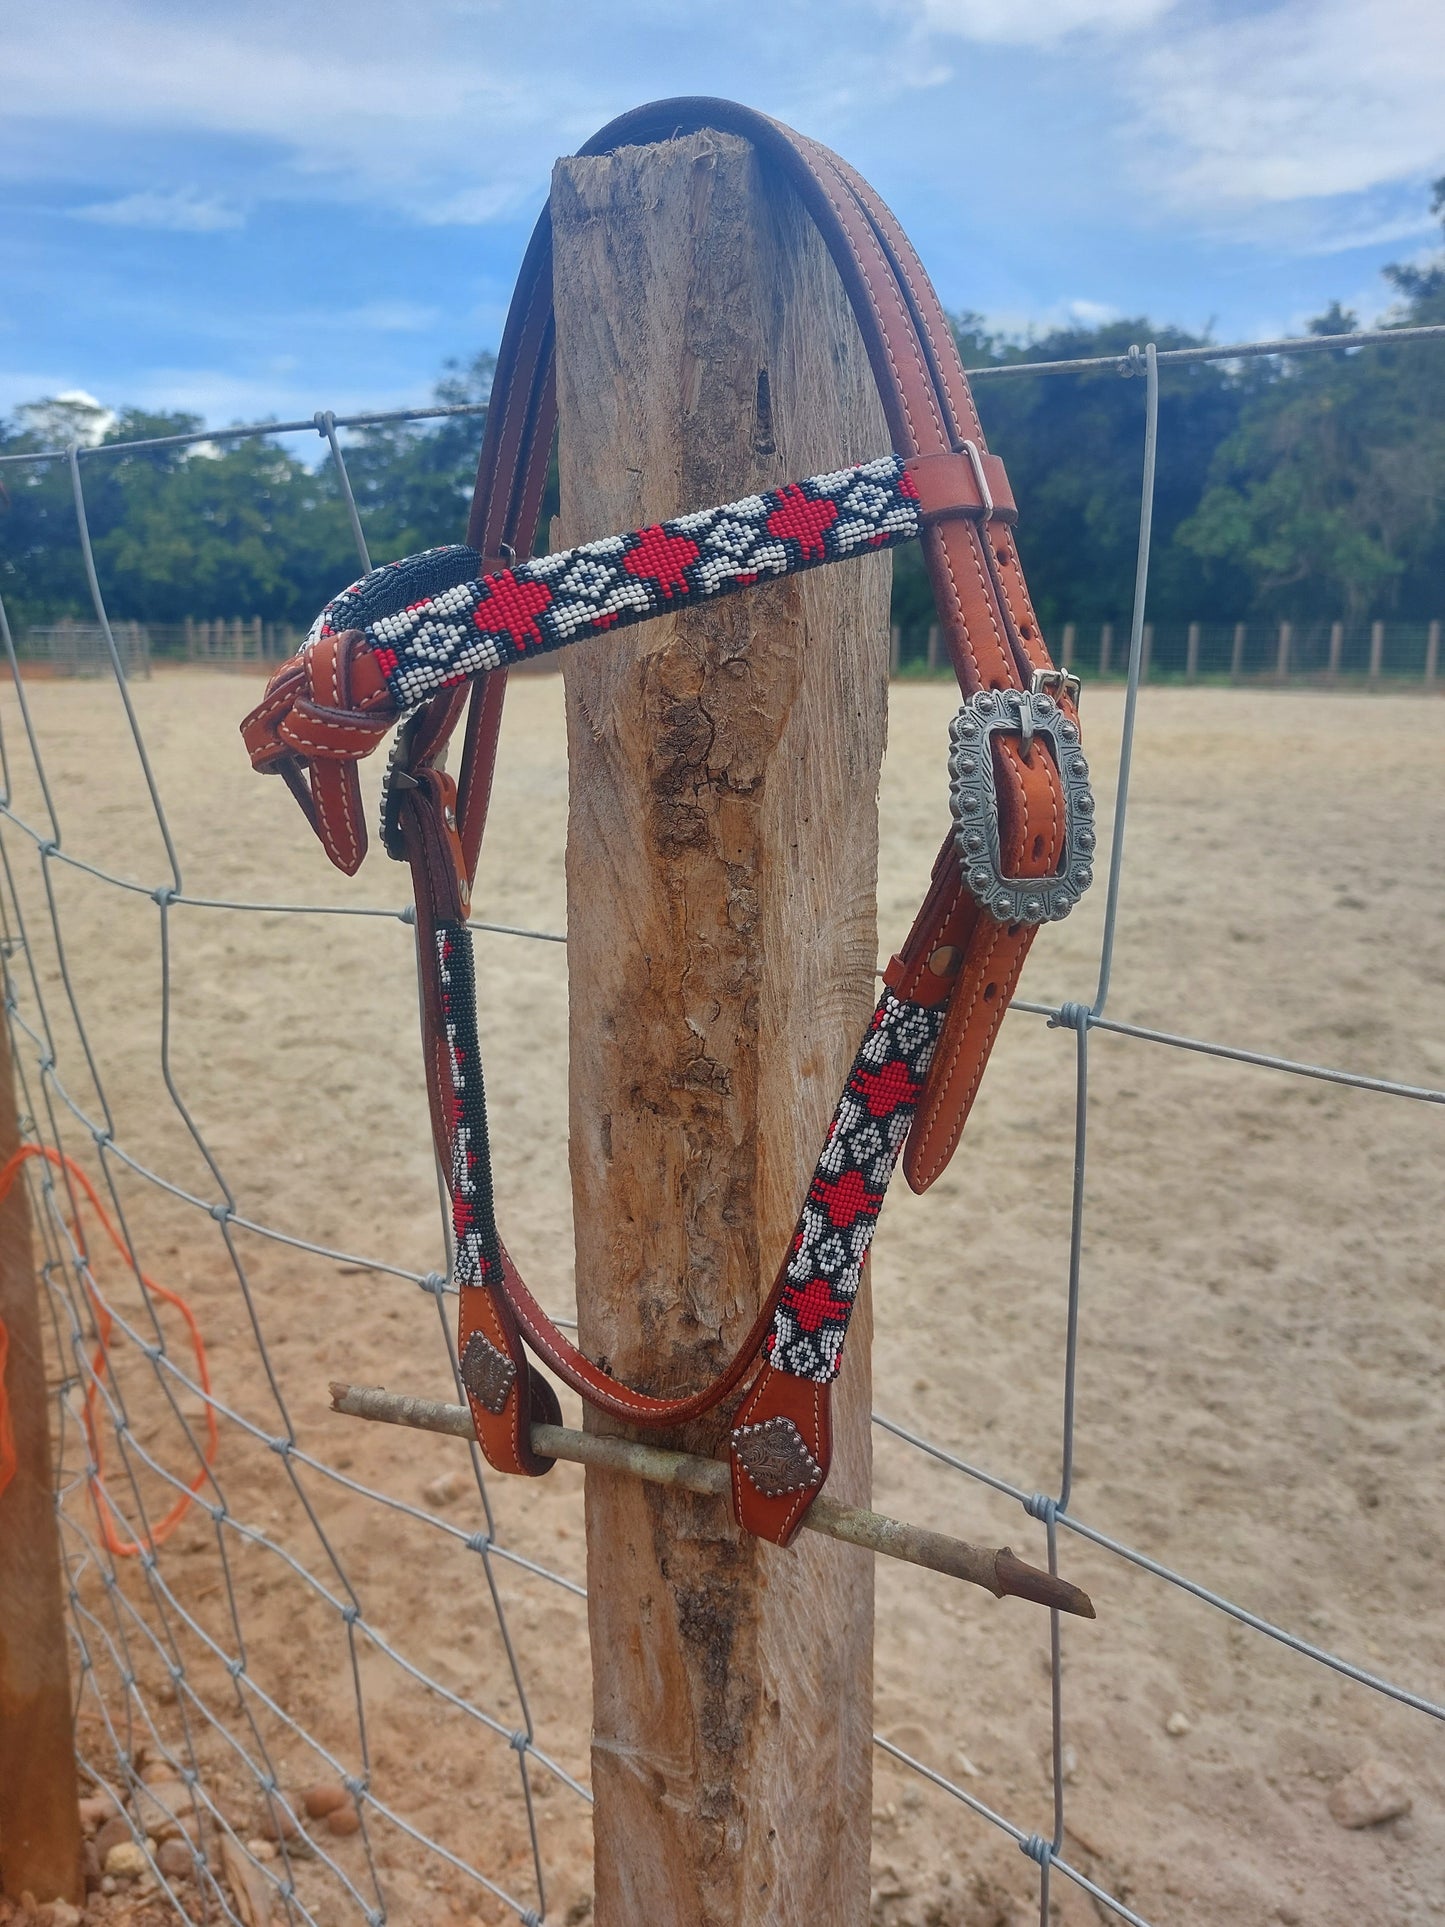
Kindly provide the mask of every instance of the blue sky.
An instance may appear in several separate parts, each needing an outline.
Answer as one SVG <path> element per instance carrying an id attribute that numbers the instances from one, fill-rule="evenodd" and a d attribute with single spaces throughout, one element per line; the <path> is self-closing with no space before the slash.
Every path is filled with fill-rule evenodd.
<path id="1" fill-rule="evenodd" d="M 748 101 L 824 139 L 861 167 L 903 218 L 949 307 L 972 307 L 1009 330 L 1140 313 L 1234 339 L 1293 331 L 1336 295 L 1370 318 L 1387 302 L 1379 265 L 1429 251 L 1428 181 L 1445 171 L 1445 4 L 1440 0 L 1029 0 L 571 0 L 7 0 L 0 7 L 0 251 L 0 407 L 79 388 L 108 402 L 192 409 L 210 423 L 424 400 L 444 358 L 496 344 L 510 284 L 554 161 L 618 111 L 649 98 L 700 91 Z"/>

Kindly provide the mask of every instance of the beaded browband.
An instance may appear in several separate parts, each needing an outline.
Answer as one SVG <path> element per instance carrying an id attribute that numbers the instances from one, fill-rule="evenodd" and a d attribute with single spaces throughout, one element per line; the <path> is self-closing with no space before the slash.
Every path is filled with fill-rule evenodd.
<path id="1" fill-rule="evenodd" d="M 641 1426 L 676 1426 L 747 1388 L 729 1433 L 734 1511 L 748 1530 L 786 1544 L 828 1474 L 828 1400 L 882 1201 L 898 1159 L 915 1190 L 931 1185 L 952 1156 L 1037 925 L 1066 915 L 1091 879 L 1094 810 L 1077 728 L 1077 681 L 1054 670 L 1042 643 L 1012 541 L 1013 504 L 1000 463 L 988 453 L 941 309 L 907 242 L 871 189 L 827 151 L 731 103 L 678 101 L 640 110 L 607 128 L 585 151 L 599 152 L 707 125 L 745 134 L 789 176 L 831 248 L 869 348 L 898 453 L 572 549 L 515 561 L 536 526 L 556 410 L 549 307 L 550 229 L 545 214 L 526 261 L 500 353 L 467 545 L 434 549 L 372 571 L 328 603 L 300 653 L 276 673 L 242 730 L 255 767 L 283 775 L 339 868 L 354 872 L 367 849 L 356 763 L 404 718 L 386 783 L 382 839 L 412 869 L 422 973 L 427 1077 L 434 1135 L 451 1194 L 459 1307 L 458 1366 L 481 1445 L 494 1466 L 535 1476 L 550 1467 L 531 1447 L 532 1421 L 558 1418 L 555 1392 L 527 1358 L 527 1347 L 590 1403 Z M 750 1331 L 719 1378 L 689 1398 L 655 1398 L 607 1374 L 545 1317 L 497 1234 L 467 915 L 490 786 L 507 665 L 759 582 L 920 539 L 964 701 L 953 725 L 949 765 L 953 824 L 910 937 L 884 973 L 885 986 L 840 1096 L 788 1250 Z M 459 784 L 437 766 L 470 690 L 472 699 Z"/>
<path id="2" fill-rule="evenodd" d="M 742 587 L 917 538 L 922 513 L 918 486 L 903 460 L 889 457 L 511 566 L 497 574 L 484 574 L 481 554 L 463 545 L 437 548 L 374 570 L 327 604 L 309 638 L 360 630 L 399 709 L 410 709 L 455 682 Z"/>

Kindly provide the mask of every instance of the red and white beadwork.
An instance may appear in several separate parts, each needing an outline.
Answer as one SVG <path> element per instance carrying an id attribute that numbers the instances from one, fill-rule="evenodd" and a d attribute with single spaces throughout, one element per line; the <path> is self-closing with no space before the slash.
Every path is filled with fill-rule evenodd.
<path id="1" fill-rule="evenodd" d="M 470 676 L 756 583 L 915 538 L 920 528 L 917 488 L 899 456 L 891 456 L 521 563 L 497 574 L 479 577 L 480 555 L 464 545 L 433 549 L 374 570 L 327 603 L 308 639 L 359 628 L 382 666 L 391 695 L 404 710 Z"/>
<path id="2" fill-rule="evenodd" d="M 449 1187 L 454 1237 L 454 1278 L 459 1285 L 491 1284 L 500 1274 L 500 1247 L 496 1228 L 483 1071 L 477 1037 L 474 974 L 470 932 L 462 924 L 443 922 L 434 933 L 438 991 L 446 1038 L 451 1091 Z"/>
<path id="3" fill-rule="evenodd" d="M 844 1338 L 886 1190 L 912 1123 L 943 1022 L 944 1007 L 928 1008 L 899 998 L 885 988 L 844 1087 L 796 1229 L 783 1292 L 766 1348 L 772 1367 L 802 1378 L 828 1383 L 838 1375 Z"/>

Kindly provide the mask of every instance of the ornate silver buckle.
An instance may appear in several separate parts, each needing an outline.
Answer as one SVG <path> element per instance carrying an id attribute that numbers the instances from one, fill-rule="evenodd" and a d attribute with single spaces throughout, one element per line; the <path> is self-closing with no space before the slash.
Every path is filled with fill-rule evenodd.
<path id="1" fill-rule="evenodd" d="M 1077 701 L 1078 679 L 1058 671 L 1038 671 L 1029 690 L 982 690 L 964 702 L 950 728 L 950 804 L 955 823 L 955 842 L 967 887 L 985 910 L 999 922 L 1037 923 L 1066 917 L 1092 882 L 1092 858 L 1098 837 L 1093 822 L 1095 807 L 1077 725 L 1061 711 L 1058 696 L 1068 693 Z M 1062 780 L 1065 806 L 1065 839 L 1060 868 L 1050 875 L 1013 877 L 1003 873 L 996 772 L 992 752 L 992 737 L 1005 733 L 1016 735 L 1027 759 L 1036 735 L 1048 741 Z"/>

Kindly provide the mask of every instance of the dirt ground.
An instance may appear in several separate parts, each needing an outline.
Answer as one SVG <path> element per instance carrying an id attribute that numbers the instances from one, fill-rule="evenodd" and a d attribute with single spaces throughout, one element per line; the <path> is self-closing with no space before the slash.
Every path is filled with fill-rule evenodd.
<path id="1" fill-rule="evenodd" d="M 540 1749 L 585 1781 L 589 1727 L 585 1606 L 576 1594 L 464 1543 L 487 1523 L 458 1443 L 332 1417 L 326 1382 L 338 1376 L 449 1396 L 434 1301 L 406 1280 L 306 1252 L 206 1214 L 221 1193 L 165 1084 L 162 1061 L 245 1219 L 335 1250 L 423 1271 L 439 1262 L 437 1208 L 416 1042 L 409 931 L 399 921 L 171 905 L 48 865 L 71 984 L 117 1147 L 197 1200 L 167 1194 L 106 1159 L 147 1272 L 195 1308 L 219 1396 L 262 1435 L 225 1423 L 215 1470 L 229 1519 L 192 1507 L 145 1574 L 131 1558 L 107 1600 L 84 1490 L 68 1496 L 66 1543 L 83 1612 L 82 1752 L 113 1777 L 117 1746 L 194 1759 L 240 1840 L 256 1835 L 264 1760 L 286 1790 L 362 1770 L 356 1684 L 361 1683 L 373 1798 L 367 1829 L 297 1861 L 297 1892 L 320 1923 L 361 1918 L 376 1881 L 402 1924 L 515 1919 L 465 1872 L 414 1844 L 412 1828 L 535 1906 L 520 1762 L 506 1738 L 524 1719 L 487 1585 L 503 1604 Z M 1074 1515 L 1308 1640 L 1437 1701 L 1445 1678 L 1440 1582 L 1445 1306 L 1441 1290 L 1441 1108 L 1093 1034 Z M 1167 688 L 1143 693 L 1112 999 L 1115 1018 L 1421 1085 L 1445 1085 L 1445 930 L 1438 705 L 1406 696 Z M 1438 1722 L 1334 1673 L 1068 1532 L 1060 1567 L 1093 1593 L 1098 1621 L 1064 1625 L 1068 1860 L 1157 1925 L 1424 1923 L 1445 1917 L 1445 1759 Z M 1009 1017 L 960 1156 L 930 1195 L 892 1195 L 875 1246 L 877 1406 L 1026 1491 L 1058 1489 L 1075 1039 L 1019 1012 Z M 1041 1612 L 878 1561 L 877 1730 L 1027 1831 L 1050 1832 L 1048 1624 Z M 398 909 L 403 879 L 378 855 L 352 883 L 331 871 L 281 786 L 250 774 L 234 731 L 250 682 L 178 669 L 132 687 L 190 897 Z M 571 1302 L 564 948 L 482 935 L 478 975 L 503 1225 L 524 1272 L 556 1310 Z M 873 1919 L 881 1927 L 1003 1927 L 1037 1917 L 1038 1872 L 1007 1837 L 880 1751 L 875 1761 Z M 96 682 L 26 684 L 65 851 L 152 888 L 170 877 L 114 688 Z M 476 916 L 560 931 L 566 788 L 560 678 L 513 686 Z M 946 688 L 895 684 L 882 801 L 879 938 L 886 953 L 905 932 L 946 822 Z M 1042 1560 L 1043 1530 L 1011 1501 L 878 1432 L 877 1507 Z M 3 840 L 52 1030 L 63 1143 L 96 1170 L 85 1126 L 106 1123 L 64 991 L 35 846 L 7 822 Z M 580 1473 L 563 1465 L 546 1482 L 489 1482 L 498 1541 L 577 1585 L 583 1574 Z M 590 1829 L 582 1800 L 537 1762 L 529 1768 L 552 1922 L 588 1918 Z M 1020 994 L 1040 1002 L 1093 995 L 1104 891 L 1037 943 Z M 144 1356 L 116 1348 L 136 1449 L 188 1479 L 196 1462 Z M 1404 1778 L 1413 1810 L 1385 1824 L 1347 1831 L 1328 1812 L 1331 1787 L 1369 1758 Z M 15 811 L 49 834 L 12 691 L 1 698 Z M 1111 796 L 1122 699 L 1090 690 L 1084 718 L 1102 802 Z M 1053 1912 L 1068 1927 L 1109 1916 L 1058 1876 Z M 279 1398 L 324 1474 L 274 1452 Z M 121 1266 L 99 1258 L 100 1279 L 128 1319 L 143 1317 Z M 20 1016 L 37 1029 L 38 993 L 15 949 Z M 94 1907 L 96 1919 L 142 1918 L 125 1889 Z M 128 1518 L 136 1516 L 112 1435 L 106 1459 Z M 162 1026 L 162 919 L 169 932 L 170 1036 Z M 130 1453 L 147 1505 L 174 1496 Z M 496 1719 L 495 1734 L 407 1668 Z M 441 1516 L 446 1532 L 359 1489 Z M 224 1671 L 243 1638 L 248 1688 Z M 164 1313 L 174 1355 L 186 1359 L 184 1327 Z"/>

